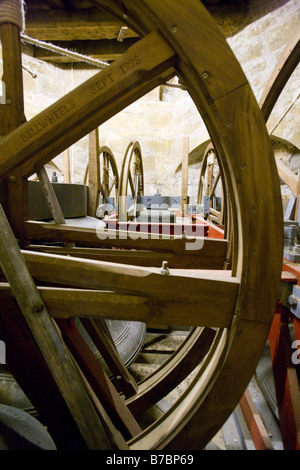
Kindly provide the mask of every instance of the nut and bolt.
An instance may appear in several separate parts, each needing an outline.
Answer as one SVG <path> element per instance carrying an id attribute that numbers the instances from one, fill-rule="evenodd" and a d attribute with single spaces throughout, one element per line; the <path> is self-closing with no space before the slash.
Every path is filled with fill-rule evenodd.
<path id="1" fill-rule="evenodd" d="M 162 264 L 161 270 L 161 274 L 165 275 L 169 275 L 170 273 L 168 265 L 168 262 L 167 261 L 163 261 Z"/>

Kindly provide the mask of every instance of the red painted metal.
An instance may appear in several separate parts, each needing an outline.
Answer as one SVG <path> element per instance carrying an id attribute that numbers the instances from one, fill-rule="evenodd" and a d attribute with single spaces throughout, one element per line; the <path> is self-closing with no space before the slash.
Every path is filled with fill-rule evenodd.
<path id="1" fill-rule="evenodd" d="M 203 224 L 207 225 L 207 236 L 210 238 L 224 239 L 224 229 L 221 227 L 209 222 L 210 221 L 205 220 L 203 216 L 197 214 L 192 216 L 193 223 L 196 224 Z"/>
<path id="2" fill-rule="evenodd" d="M 292 362 L 292 355 L 291 340 L 288 323 L 290 315 L 289 310 L 281 306 L 276 310 L 269 335 L 269 342 L 273 368 L 277 404 L 284 450 L 300 450 L 300 395 L 297 374 L 295 366 Z"/>
<path id="3" fill-rule="evenodd" d="M 256 450 L 274 450 L 271 441 L 261 418 L 257 410 L 253 401 L 250 393 L 247 388 L 239 404 L 241 409 L 252 439 Z"/>

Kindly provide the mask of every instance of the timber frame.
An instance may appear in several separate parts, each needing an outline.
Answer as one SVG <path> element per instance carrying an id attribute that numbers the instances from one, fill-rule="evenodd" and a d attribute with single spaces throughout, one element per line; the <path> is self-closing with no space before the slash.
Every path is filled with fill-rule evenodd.
<path id="1" fill-rule="evenodd" d="M 266 341 L 277 299 L 282 263 L 282 212 L 277 170 L 263 116 L 240 66 L 203 4 L 195 0 L 176 0 L 176 10 L 173 0 L 122 0 L 94 0 L 94 4 L 121 19 L 141 37 L 122 57 L 29 121 L 19 124 L 0 141 L 0 180 L 14 176 L 22 181 L 42 168 L 51 159 L 157 85 L 177 74 L 188 90 L 205 122 L 218 153 L 231 197 L 232 217 L 232 269 L 221 271 L 228 256 L 228 242 L 198 237 L 192 241 L 202 248 L 194 251 L 185 237 L 132 238 L 95 229 L 78 229 L 62 224 L 45 224 L 21 219 L 21 227 L 25 233 L 19 250 L 3 213 L 1 217 L 1 261 L 4 282 L 0 291 L 3 308 L 0 321 L 7 325 L 10 310 L 16 313 L 11 321 L 16 321 L 21 310 L 85 443 L 88 449 L 201 449 L 215 435 L 239 401 L 254 372 Z M 71 319 L 65 314 L 82 305 L 93 319 L 103 307 L 103 316 L 165 325 L 173 322 L 194 327 L 185 345 L 169 363 L 137 388 L 137 393 L 123 401 L 76 333 Z M 134 413 L 146 408 L 186 376 L 180 366 L 186 358 L 189 365 L 187 373 L 194 367 L 195 376 L 190 386 L 170 410 L 149 428 L 141 430 Z M 147 265 L 122 264 L 99 260 L 102 248 L 117 247 L 146 250 Z M 90 259 L 43 252 L 34 249 L 31 242 L 56 241 L 76 243 L 70 250 L 94 248 L 87 254 Z M 154 257 L 179 255 L 189 269 L 178 269 L 179 263 L 166 275 L 150 261 L 152 252 Z M 74 379 L 77 391 L 69 387 L 66 379 L 56 371 L 63 366 Z M 59 348 L 58 364 L 50 356 L 50 350 L 57 341 Z M 94 427 L 89 430 L 82 403 L 88 410 Z M 20 263 L 27 287 L 22 284 L 16 263 Z M 63 340 L 58 339 L 53 319 L 60 329 Z M 41 398 L 35 390 L 33 396 L 42 409 Z M 261 289 L 262 281 L 268 283 L 268 291 Z M 43 329 L 51 331 L 51 340 L 44 334 Z M 217 250 L 223 253 L 216 266 Z M 7 245 L 11 256 L 4 256 Z M 15 261 L 11 270 L 10 257 Z"/>

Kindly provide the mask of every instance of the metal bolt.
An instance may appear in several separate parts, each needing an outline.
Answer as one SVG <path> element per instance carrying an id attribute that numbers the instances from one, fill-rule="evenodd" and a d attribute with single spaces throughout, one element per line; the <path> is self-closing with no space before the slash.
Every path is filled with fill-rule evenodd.
<path id="1" fill-rule="evenodd" d="M 11 183 L 16 183 L 17 179 L 17 178 L 15 175 L 11 175 L 10 178 L 9 177 Z"/>
<path id="2" fill-rule="evenodd" d="M 9 98 L 6 99 L 6 104 L 9 105 L 10 105 L 14 102 Z"/>
<path id="3" fill-rule="evenodd" d="M 209 76 L 208 71 L 207 73 L 206 71 L 202 73 L 202 77 L 205 79 L 208 78 L 208 74 Z"/>
<path id="4" fill-rule="evenodd" d="M 231 127 L 232 124 L 231 121 L 229 121 L 226 123 L 227 127 Z"/>
<path id="5" fill-rule="evenodd" d="M 163 261 L 162 264 L 161 270 L 161 274 L 165 275 L 169 275 L 170 273 L 168 265 L 168 262 L 167 261 Z"/>
<path id="6" fill-rule="evenodd" d="M 177 32 L 177 27 L 178 26 L 174 25 L 172 27 L 172 32 L 175 33 Z"/>
<path id="7" fill-rule="evenodd" d="M 242 164 L 241 167 L 241 169 L 246 169 L 246 165 L 244 164 Z"/>
<path id="8" fill-rule="evenodd" d="M 37 304 L 32 307 L 32 312 L 35 313 L 39 313 L 43 311 L 43 304 Z"/>

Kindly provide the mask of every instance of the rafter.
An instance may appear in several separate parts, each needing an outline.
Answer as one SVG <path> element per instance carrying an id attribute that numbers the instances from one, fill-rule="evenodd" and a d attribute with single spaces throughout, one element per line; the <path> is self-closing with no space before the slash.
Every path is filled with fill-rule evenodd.
<path id="1" fill-rule="evenodd" d="M 25 34 L 41 40 L 61 41 L 76 40 L 88 40 L 111 39 L 117 39 L 121 26 L 123 26 L 122 22 L 111 15 L 95 8 L 77 10 L 71 9 L 29 10 L 26 16 L 26 21 Z M 138 35 L 128 27 L 126 36 L 127 38 L 134 37 Z"/>
<path id="2" fill-rule="evenodd" d="M 50 43 L 65 49 L 75 51 L 80 54 L 97 59 L 112 61 L 117 59 L 123 55 L 127 50 L 130 47 L 140 39 L 137 37 L 135 38 L 125 38 L 122 42 L 110 39 L 104 39 L 95 41 L 89 40 L 67 41 L 54 42 Z M 34 57 L 41 60 L 47 61 L 51 61 L 59 63 L 79 62 L 79 59 L 58 53 L 44 48 L 35 47 L 34 52 Z"/>

